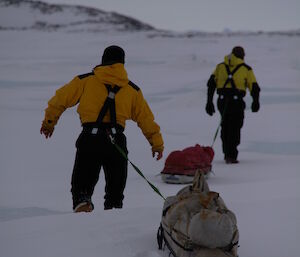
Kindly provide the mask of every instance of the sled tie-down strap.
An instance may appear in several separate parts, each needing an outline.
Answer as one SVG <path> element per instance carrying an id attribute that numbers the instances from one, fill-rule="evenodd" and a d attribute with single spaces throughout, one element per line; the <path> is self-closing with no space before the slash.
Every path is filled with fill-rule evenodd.
<path id="1" fill-rule="evenodd" d="M 170 244 L 165 237 L 164 233 L 168 234 L 168 235 L 173 242 L 179 247 L 185 251 L 189 252 L 193 252 L 194 251 L 193 246 L 191 247 L 187 247 L 181 244 L 176 240 L 174 238 L 172 235 L 172 232 L 170 233 L 166 230 L 163 228 L 162 223 L 161 223 L 158 229 L 157 234 L 157 238 L 158 248 L 159 250 L 163 250 L 163 244 L 164 242 L 170 252 L 170 255 L 173 255 L 173 257 L 178 257 L 176 254 L 175 250 L 173 249 L 172 248 Z M 234 246 L 238 245 L 239 242 L 237 241 L 234 243 L 232 242 L 227 246 L 219 249 L 226 252 L 230 252 Z"/>
<path id="2" fill-rule="evenodd" d="M 115 99 L 115 97 L 116 93 L 121 89 L 120 87 L 115 85 L 113 88 L 110 84 L 105 84 L 106 87 L 108 92 L 108 95 L 100 112 L 97 119 L 96 123 L 99 125 L 102 123 L 104 117 L 108 110 L 109 110 L 110 114 L 110 118 L 111 128 L 112 134 L 116 134 L 116 124 L 117 126 L 116 119 Z"/>
<path id="3" fill-rule="evenodd" d="M 166 230 L 163 227 L 161 223 L 157 233 L 157 240 L 160 251 L 161 249 L 162 251 L 163 241 L 167 247 L 174 257 L 178 257 L 177 256 L 175 252 L 172 248 L 170 244 L 165 237 L 164 233 L 168 234 L 168 235 L 173 242 L 179 247 L 185 251 L 192 252 L 193 252 L 193 248 L 189 247 L 187 247 L 181 244 L 172 236 L 172 232 L 170 233 Z"/>

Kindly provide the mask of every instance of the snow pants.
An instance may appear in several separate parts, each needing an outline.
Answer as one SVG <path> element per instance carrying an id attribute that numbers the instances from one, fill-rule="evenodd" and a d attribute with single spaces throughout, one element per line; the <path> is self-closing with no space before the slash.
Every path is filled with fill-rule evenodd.
<path id="1" fill-rule="evenodd" d="M 241 129 L 243 125 L 244 116 L 245 104 L 242 97 L 232 96 L 226 96 L 220 95 L 217 103 L 219 111 L 222 117 L 223 114 L 223 119 L 221 125 L 221 133 L 222 147 L 225 159 L 228 158 L 237 159 L 238 153 L 237 147 L 240 143 L 241 136 Z"/>
<path id="2" fill-rule="evenodd" d="M 101 167 L 103 167 L 106 182 L 105 189 L 105 199 L 104 206 L 122 208 L 122 202 L 124 197 L 123 192 L 126 186 L 127 174 L 127 161 L 120 153 L 112 143 L 109 137 L 105 131 L 95 134 L 88 133 L 84 131 L 79 136 L 76 142 L 76 146 L 77 150 L 76 154 L 71 183 L 71 190 L 73 198 L 73 208 L 84 199 L 91 199 L 96 185 L 98 181 Z M 115 142 L 122 148 L 125 153 L 128 153 L 126 143 L 126 137 L 122 132 L 118 132 L 115 137 Z"/>

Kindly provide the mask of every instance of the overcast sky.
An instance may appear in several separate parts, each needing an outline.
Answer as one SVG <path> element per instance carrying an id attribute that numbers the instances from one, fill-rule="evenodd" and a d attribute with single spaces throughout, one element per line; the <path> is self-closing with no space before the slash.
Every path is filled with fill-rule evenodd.
<path id="1" fill-rule="evenodd" d="M 50 3 L 58 3 L 77 4 L 95 7 L 107 11 L 115 11 L 138 19 L 156 27 L 162 29 L 168 29 L 178 31 L 194 30 L 207 31 L 223 31 L 224 29 L 239 30 L 268 30 L 279 30 L 300 29 L 300 0 L 84 0 L 43 0 Z"/>

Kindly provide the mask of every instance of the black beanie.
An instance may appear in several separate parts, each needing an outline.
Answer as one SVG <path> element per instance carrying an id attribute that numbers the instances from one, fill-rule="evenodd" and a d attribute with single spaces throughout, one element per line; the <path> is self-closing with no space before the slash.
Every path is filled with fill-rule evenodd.
<path id="1" fill-rule="evenodd" d="M 117 63 L 125 63 L 125 54 L 124 50 L 120 47 L 115 45 L 114 45 L 107 47 L 104 51 L 102 57 L 102 65 L 109 65 Z"/>
<path id="2" fill-rule="evenodd" d="M 245 53 L 245 52 L 243 48 L 244 47 L 239 46 L 235 46 L 232 50 L 232 54 L 233 54 L 237 57 L 241 59 L 244 59 Z"/>

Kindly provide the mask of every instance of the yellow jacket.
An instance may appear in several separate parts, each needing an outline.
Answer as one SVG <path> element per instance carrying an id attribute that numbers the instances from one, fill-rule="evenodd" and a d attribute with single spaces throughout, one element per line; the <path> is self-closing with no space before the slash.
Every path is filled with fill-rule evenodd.
<path id="1" fill-rule="evenodd" d="M 217 90 L 228 89 L 232 88 L 232 86 L 230 82 L 226 83 L 225 88 L 224 85 L 227 80 L 228 76 L 228 75 L 225 64 L 228 65 L 231 72 L 240 64 L 244 64 L 234 73 L 233 78 L 234 82 L 237 89 L 245 93 L 246 93 L 246 89 L 247 87 L 251 93 L 252 89 L 252 88 L 254 84 L 257 84 L 256 79 L 251 67 L 245 64 L 243 60 L 239 58 L 238 58 L 234 55 L 232 54 L 228 56 L 225 56 L 224 61 L 224 63 L 222 63 L 218 64 L 213 74 L 214 76 L 216 86 Z"/>
<path id="2" fill-rule="evenodd" d="M 54 127 L 62 113 L 68 108 L 79 104 L 77 110 L 80 117 L 81 123 L 95 122 L 104 103 L 107 97 L 108 93 L 104 84 L 117 85 L 121 88 L 115 97 L 116 113 L 116 119 L 118 124 L 125 128 L 126 119 L 135 121 L 140 128 L 152 147 L 152 151 L 163 151 L 163 141 L 158 124 L 154 121 L 154 117 L 140 89 L 129 80 L 124 65 L 120 63 L 115 64 L 106 66 L 98 66 L 90 73 L 82 75 L 76 77 L 70 82 L 61 88 L 57 90 L 55 96 L 51 98 L 48 103 L 48 107 L 45 111 L 45 117 L 44 122 L 49 126 Z M 103 118 L 103 122 L 110 122 L 110 117 L 108 112 Z"/>

